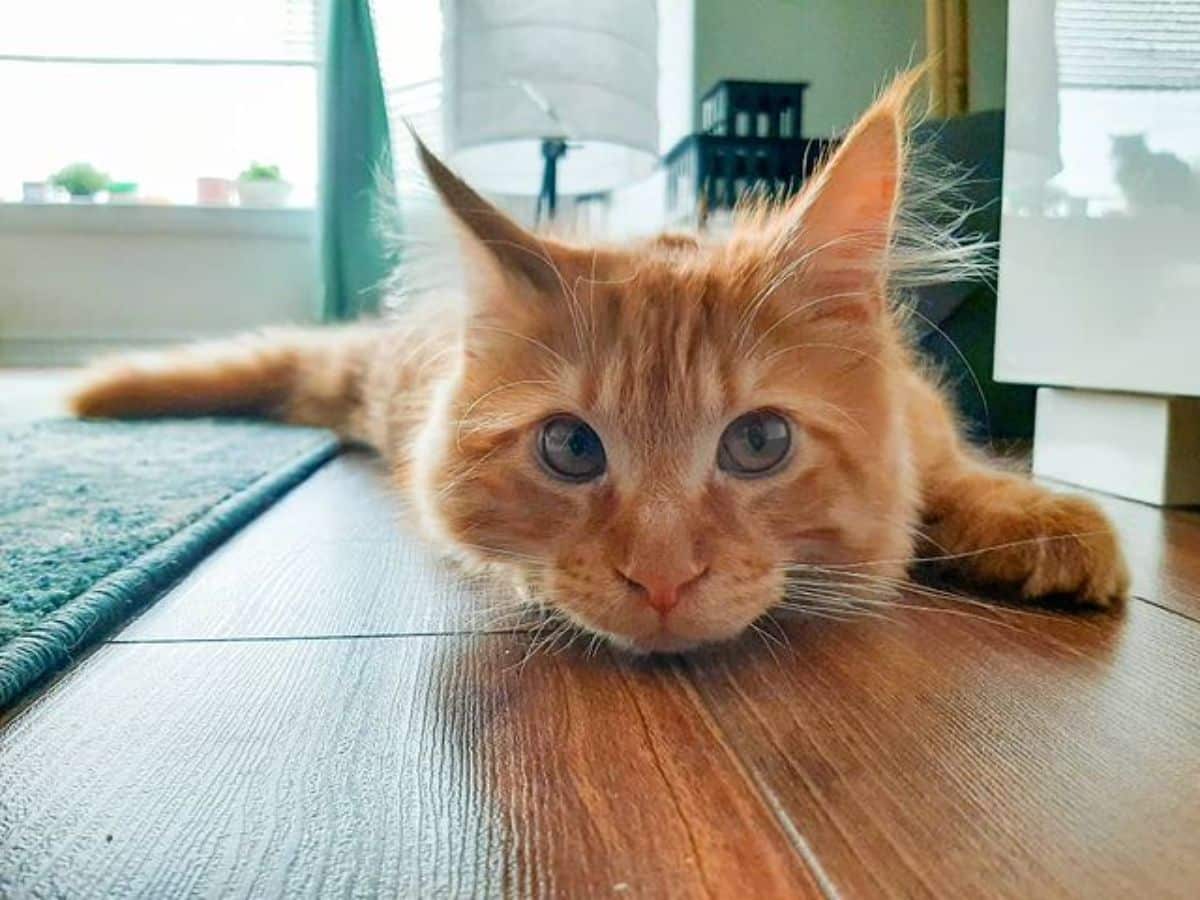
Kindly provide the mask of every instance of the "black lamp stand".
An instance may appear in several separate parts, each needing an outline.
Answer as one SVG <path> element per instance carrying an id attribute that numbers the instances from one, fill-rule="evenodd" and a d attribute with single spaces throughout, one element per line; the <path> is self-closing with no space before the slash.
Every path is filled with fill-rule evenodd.
<path id="1" fill-rule="evenodd" d="M 535 221 L 540 224 L 544 208 L 549 220 L 554 221 L 557 204 L 557 168 L 559 159 L 564 156 L 568 148 L 567 142 L 561 138 L 543 138 L 541 142 L 541 151 L 544 162 L 543 175 L 535 213 Z"/>

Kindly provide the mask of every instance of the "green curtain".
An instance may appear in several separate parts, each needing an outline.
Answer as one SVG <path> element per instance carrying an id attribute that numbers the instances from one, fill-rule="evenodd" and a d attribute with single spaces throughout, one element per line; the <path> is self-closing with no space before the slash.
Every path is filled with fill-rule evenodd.
<path id="1" fill-rule="evenodd" d="M 385 217 L 395 215 L 395 198 L 388 196 L 392 183 L 389 125 L 371 16 L 369 0 L 329 0 L 322 89 L 321 184 L 321 245 L 324 287 L 324 316 L 326 320 L 347 320 L 378 311 L 384 283 L 394 262 L 379 224 Z"/>

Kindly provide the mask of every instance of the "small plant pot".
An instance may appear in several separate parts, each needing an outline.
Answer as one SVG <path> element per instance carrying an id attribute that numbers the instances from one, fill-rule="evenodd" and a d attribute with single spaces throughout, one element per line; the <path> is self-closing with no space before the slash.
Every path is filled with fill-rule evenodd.
<path id="1" fill-rule="evenodd" d="M 237 189 L 240 205 L 244 207 L 277 208 L 286 206 L 292 190 L 292 184 L 282 181 L 254 180 L 238 180 Z"/>
<path id="2" fill-rule="evenodd" d="M 197 201 L 198 205 L 227 206 L 232 205 L 234 194 L 234 183 L 228 179 L 215 177 L 199 177 L 196 182 L 197 190 Z"/>
<path id="3" fill-rule="evenodd" d="M 133 182 L 112 182 L 108 188 L 108 204 L 113 205 L 132 205 L 138 203 L 138 185 Z"/>
<path id="4" fill-rule="evenodd" d="M 22 198 L 24 203 L 35 204 L 53 202 L 54 196 L 54 187 L 46 181 L 27 181 L 22 183 Z"/>

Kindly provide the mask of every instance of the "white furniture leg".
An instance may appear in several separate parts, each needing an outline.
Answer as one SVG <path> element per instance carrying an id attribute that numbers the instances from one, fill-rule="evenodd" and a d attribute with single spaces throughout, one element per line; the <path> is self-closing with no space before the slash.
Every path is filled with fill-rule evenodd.
<path id="1" fill-rule="evenodd" d="M 1033 473 L 1157 505 L 1179 505 L 1200 504 L 1200 399 L 1045 387 L 1038 390 L 1033 461 Z"/>

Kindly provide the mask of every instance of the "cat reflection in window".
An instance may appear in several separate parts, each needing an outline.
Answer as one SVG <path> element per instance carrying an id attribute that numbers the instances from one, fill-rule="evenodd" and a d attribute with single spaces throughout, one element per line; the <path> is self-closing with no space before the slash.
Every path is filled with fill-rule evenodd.
<path id="1" fill-rule="evenodd" d="M 1200 209 L 1200 176 L 1184 160 L 1169 152 L 1150 150 L 1144 133 L 1111 136 L 1111 156 L 1114 163 L 1116 180 L 1125 198 L 1129 213 L 1168 207 L 1176 207 L 1191 210 Z"/>

